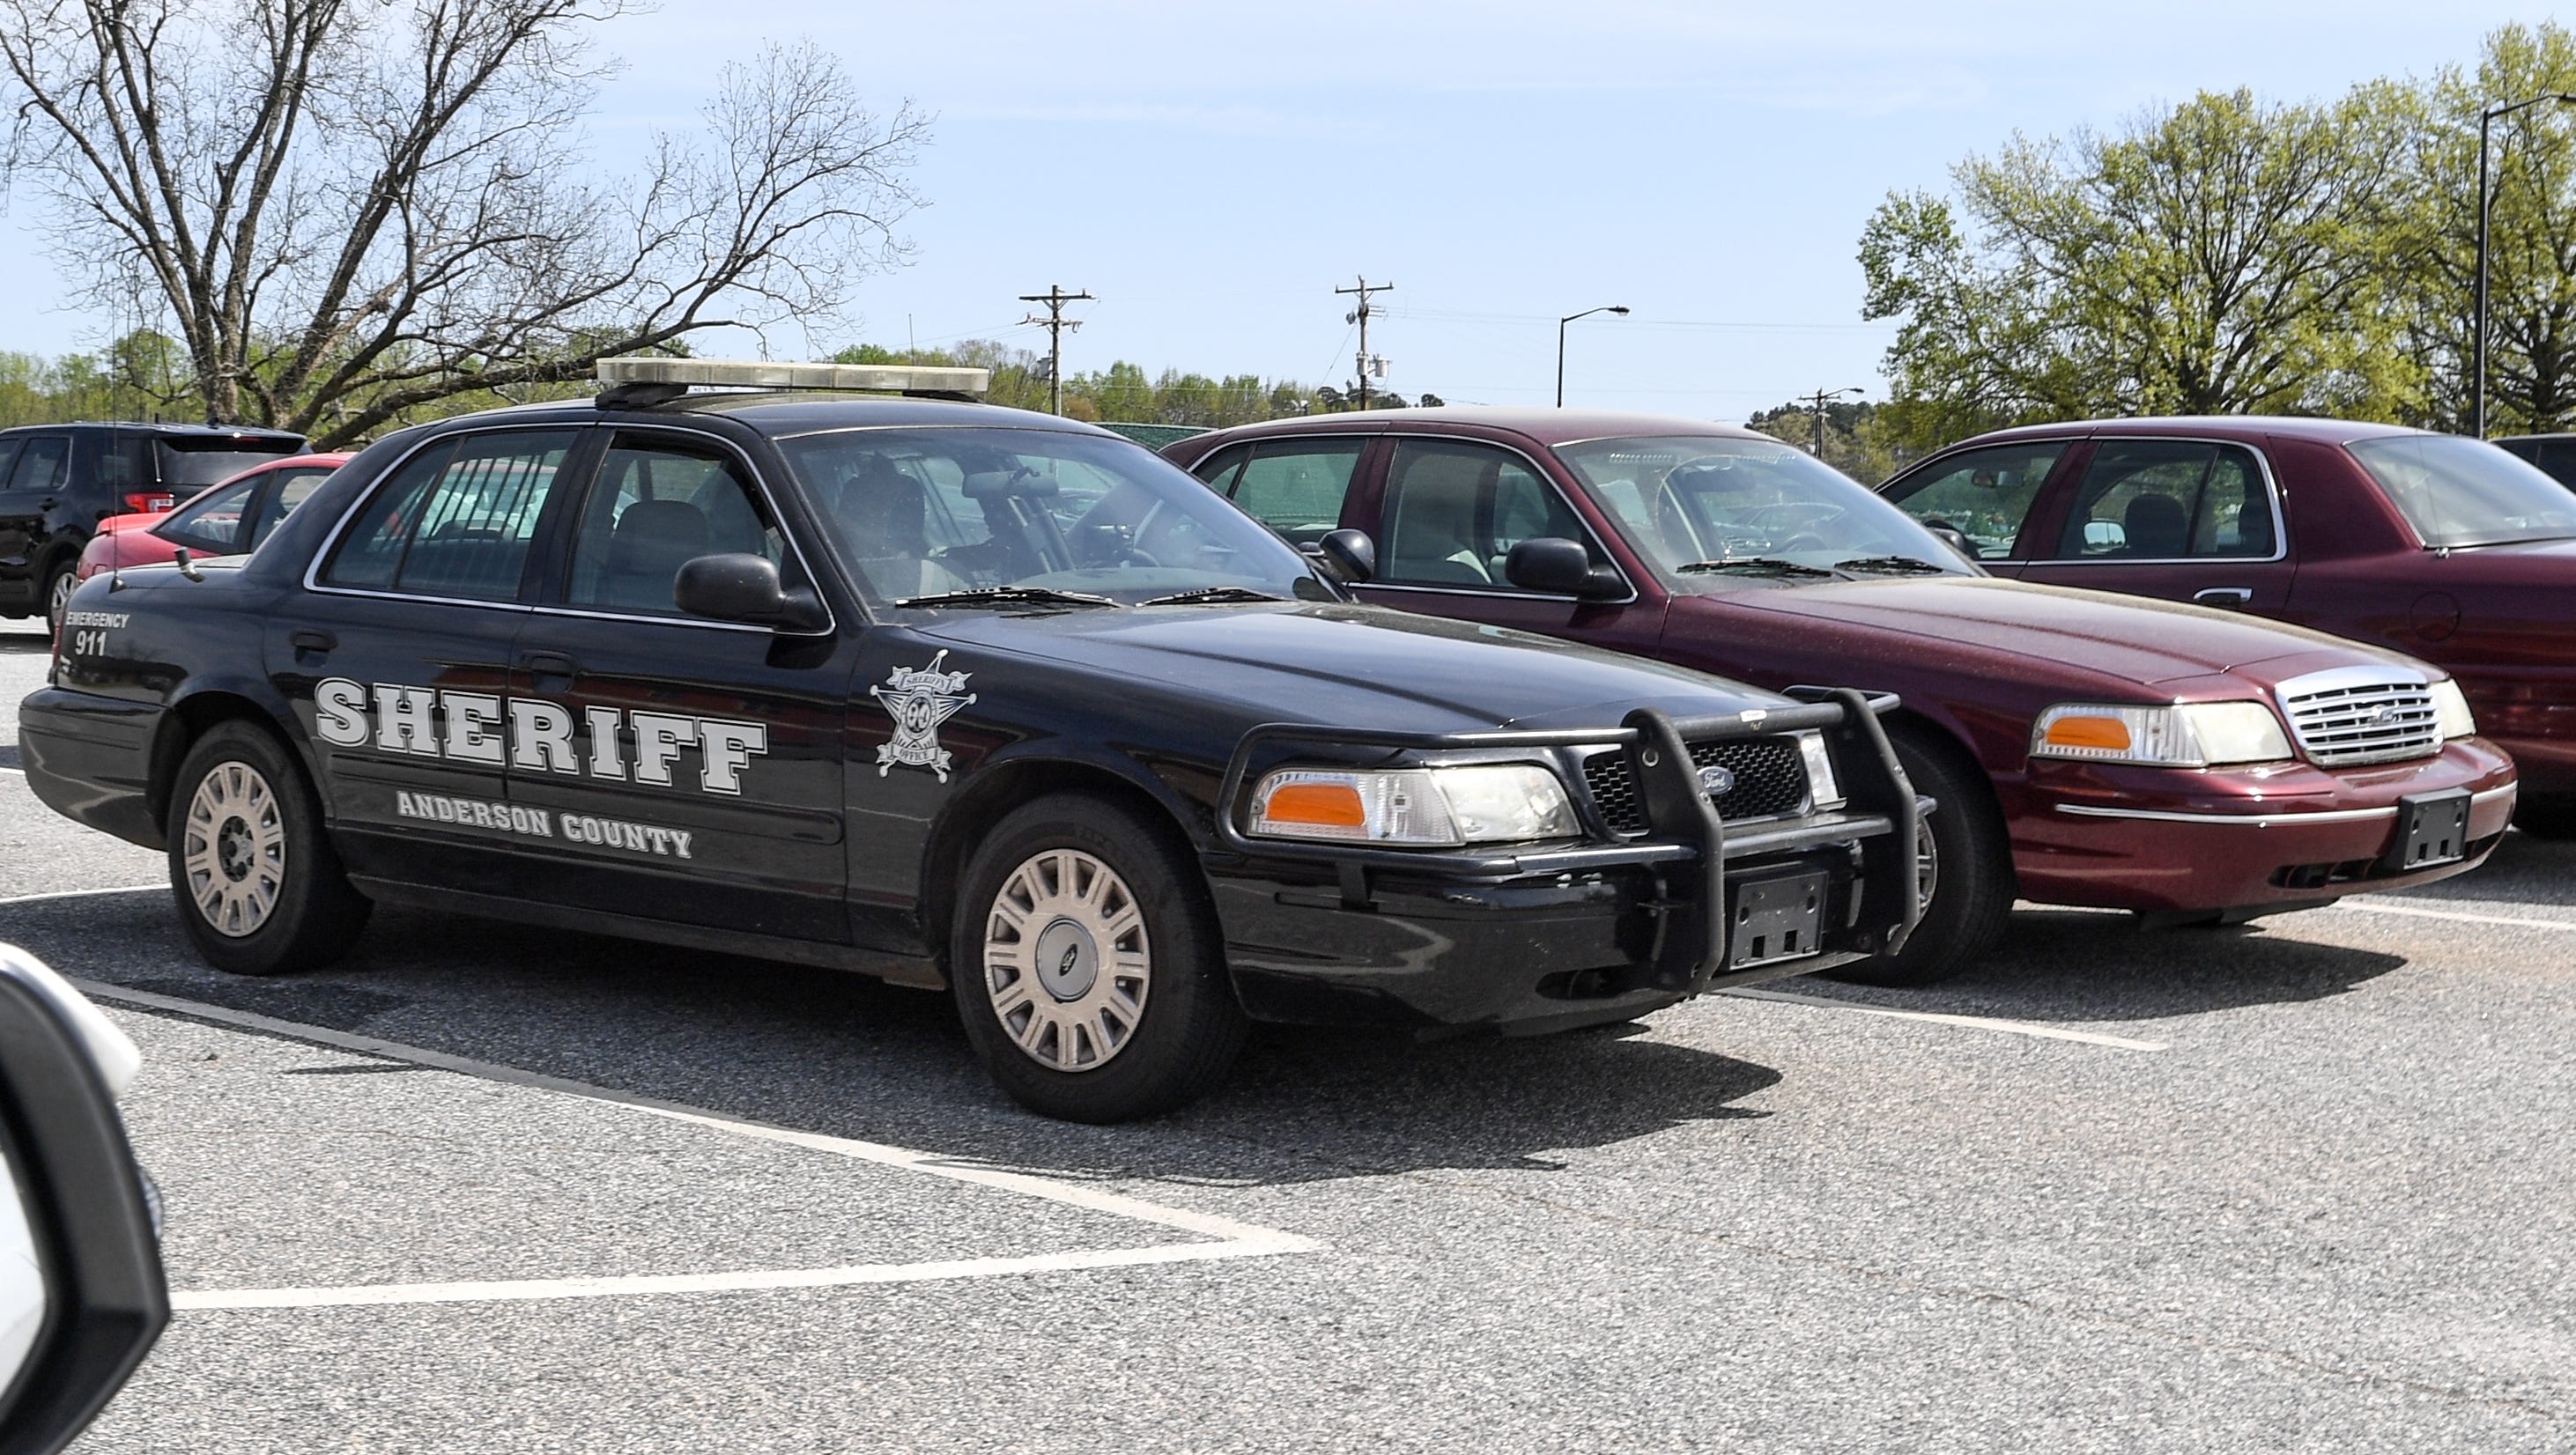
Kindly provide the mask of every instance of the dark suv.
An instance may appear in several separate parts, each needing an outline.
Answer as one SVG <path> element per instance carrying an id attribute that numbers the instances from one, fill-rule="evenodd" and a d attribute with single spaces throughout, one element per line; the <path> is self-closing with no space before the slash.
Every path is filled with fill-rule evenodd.
<path id="1" fill-rule="evenodd" d="M 304 450 L 305 438 L 292 433 L 244 428 L 130 423 L 81 423 L 0 430 L 0 617 L 23 618 L 43 610 L 49 629 L 57 627 L 82 549 L 103 518 L 128 512 L 166 510 L 199 490 L 259 462 Z"/>

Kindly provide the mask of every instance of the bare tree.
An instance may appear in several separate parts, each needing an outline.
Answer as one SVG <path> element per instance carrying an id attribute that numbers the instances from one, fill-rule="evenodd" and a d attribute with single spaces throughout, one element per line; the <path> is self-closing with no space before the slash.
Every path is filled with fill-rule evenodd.
<path id="1" fill-rule="evenodd" d="M 811 47 L 770 48 L 752 63 L 724 68 L 693 132 L 655 135 L 626 176 L 599 177 L 576 142 L 602 66 L 583 33 L 630 10 L 630 0 L 0 0 L 0 95 L 15 113 L 0 180 L 32 182 L 52 203 L 60 257 L 94 305 L 172 319 L 190 368 L 186 389 L 212 421 L 284 425 L 338 444 L 458 394 L 585 378 L 599 357 L 666 346 L 709 328 L 834 320 L 856 280 L 904 257 L 893 225 L 918 203 L 904 178 L 928 124 L 907 104 L 885 118 L 869 112 L 838 62 Z"/>

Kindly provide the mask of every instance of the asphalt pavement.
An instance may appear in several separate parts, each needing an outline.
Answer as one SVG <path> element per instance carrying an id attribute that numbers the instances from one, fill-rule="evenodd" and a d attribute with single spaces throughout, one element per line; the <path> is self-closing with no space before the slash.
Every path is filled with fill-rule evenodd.
<path id="1" fill-rule="evenodd" d="M 0 710 L 0 934 L 92 985 L 148 1056 L 125 1114 L 167 1201 L 174 1326 L 78 1451 L 2000 1451 L 2567 1451 L 2576 1438 L 2576 848 L 2510 837 L 2490 866 L 2446 884 L 2232 928 L 2141 932 L 2125 916 L 2025 908 L 1991 961 L 1940 989 L 1903 995 L 1799 980 L 1689 1003 L 1619 1029 L 1499 1043 L 1266 1030 L 1218 1096 L 1173 1118 L 1103 1130 L 1032 1119 L 985 1082 L 944 998 L 815 970 L 455 918 L 384 912 L 342 966 L 266 982 L 218 975 L 185 948 L 156 855 L 77 829 L 34 802 L 15 766 L 14 713 Z M 0 634 L 0 697 L 12 703 L 42 677 L 42 639 Z"/>

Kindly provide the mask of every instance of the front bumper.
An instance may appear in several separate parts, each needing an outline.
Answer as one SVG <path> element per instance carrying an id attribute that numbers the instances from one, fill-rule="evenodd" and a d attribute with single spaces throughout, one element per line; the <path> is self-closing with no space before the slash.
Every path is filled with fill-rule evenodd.
<path id="1" fill-rule="evenodd" d="M 1272 725 L 1246 735 L 1225 778 L 1215 851 L 1205 859 L 1238 994 L 1254 1018 L 1289 1022 L 1484 1027 L 1518 1034 L 1629 1018 L 1711 989 L 1811 972 L 1901 947 L 1917 916 L 1913 846 L 1924 804 L 1917 800 L 1877 720 L 1897 699 L 1842 691 L 1762 716 L 1680 720 L 1642 708 L 1615 729 L 1422 735 Z M 1327 750 L 1387 762 L 1422 754 L 1503 749 L 1540 755 L 1610 745 L 1629 753 L 1648 827 L 1642 838 L 1518 851 L 1429 852 L 1249 838 L 1240 826 L 1247 785 L 1274 766 Z M 1688 743 L 1810 728 L 1826 733 L 1848 798 L 1845 808 L 1784 821 L 1728 825 L 1699 787 Z M 1739 915 L 1758 928 L 1754 899 L 1789 882 L 1821 890 L 1814 952 L 1749 964 L 1734 927 Z"/>
<path id="2" fill-rule="evenodd" d="M 2491 744 L 2476 738 L 2451 741 L 2434 757 L 2361 769 L 2173 770 L 2040 761 L 2023 785 L 2025 804 L 2010 826 L 2021 896 L 2039 902 L 2174 913 L 2285 908 L 2347 895 L 2423 884 L 2465 872 L 2485 860 L 2511 819 L 2517 792 L 2515 764 Z M 2390 872 L 2382 863 L 2397 833 L 2402 799 L 2463 790 L 2471 794 L 2466 857 L 2416 872 Z"/>

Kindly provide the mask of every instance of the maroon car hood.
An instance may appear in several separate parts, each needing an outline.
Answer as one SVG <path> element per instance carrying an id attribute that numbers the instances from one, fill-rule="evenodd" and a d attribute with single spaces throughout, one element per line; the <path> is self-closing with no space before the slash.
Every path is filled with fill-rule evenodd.
<path id="1" fill-rule="evenodd" d="M 1884 579 L 1826 583 L 1733 593 L 1726 598 L 1731 606 L 1883 631 L 1892 637 L 1935 640 L 2030 660 L 2058 662 L 2148 686 L 2235 670 L 2266 682 L 2331 666 L 2394 662 L 2398 658 L 2321 633 L 2224 611 L 2148 599 L 1979 577 Z M 1675 606 L 1686 613 L 1690 598 L 1680 598 Z"/>

